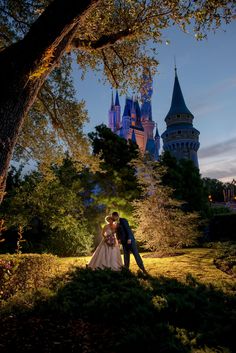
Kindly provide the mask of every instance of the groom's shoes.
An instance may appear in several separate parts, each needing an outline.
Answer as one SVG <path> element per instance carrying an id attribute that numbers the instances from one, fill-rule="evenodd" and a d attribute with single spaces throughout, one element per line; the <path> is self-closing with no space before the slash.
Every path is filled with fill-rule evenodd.
<path id="1" fill-rule="evenodd" d="M 141 269 L 137 272 L 139 273 L 146 276 L 150 276 L 148 272 L 147 273 L 146 269 Z"/>
<path id="2" fill-rule="evenodd" d="M 144 275 L 149 276 L 149 274 L 146 270 L 145 268 L 143 271 L 142 271 Z"/>

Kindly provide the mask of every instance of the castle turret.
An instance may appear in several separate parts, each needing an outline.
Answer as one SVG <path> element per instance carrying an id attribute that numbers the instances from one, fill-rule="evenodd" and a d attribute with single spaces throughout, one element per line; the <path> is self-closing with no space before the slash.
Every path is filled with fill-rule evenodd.
<path id="1" fill-rule="evenodd" d="M 165 119 L 167 126 L 166 130 L 162 135 L 163 143 L 163 147 L 164 151 L 169 151 L 172 155 L 178 159 L 188 159 L 192 160 L 198 169 L 198 161 L 197 152 L 200 146 L 199 141 L 199 136 L 200 132 L 194 128 L 192 123 L 194 118 L 193 114 L 189 110 L 186 105 L 184 99 L 179 82 L 176 67 L 175 68 L 175 78 L 172 99 L 171 106 L 169 111 Z"/>
<path id="2" fill-rule="evenodd" d="M 151 99 L 153 91 L 153 83 L 151 75 L 150 70 L 146 69 L 143 74 L 143 81 L 144 83 L 141 90 L 141 99 L 142 103 L 141 108 L 141 121 L 144 131 L 144 146 L 145 144 L 145 147 L 149 140 L 153 140 L 153 132 L 155 125 L 154 121 L 152 119 L 152 112 Z"/>
<path id="3" fill-rule="evenodd" d="M 129 100 L 126 96 L 126 99 L 124 111 L 122 119 L 122 138 L 123 136 L 126 140 L 127 139 L 131 123 L 131 115 L 130 98 Z"/>
<path id="4" fill-rule="evenodd" d="M 108 118 L 109 122 L 108 124 L 110 129 L 114 132 L 116 129 L 116 114 L 114 104 L 113 90 L 112 92 L 111 101 L 110 111 L 109 109 Z"/>
<path id="5" fill-rule="evenodd" d="M 114 109 L 116 113 L 116 130 L 120 129 L 121 123 L 121 109 L 119 101 L 119 97 L 117 89 L 116 91 L 116 95 Z"/>
<path id="6" fill-rule="evenodd" d="M 132 99 L 131 115 L 131 126 L 136 126 L 136 117 L 137 119 L 136 115 L 136 112 L 134 100 Z"/>
<path id="7" fill-rule="evenodd" d="M 154 159 L 157 160 L 159 159 L 160 147 L 160 136 L 159 134 L 157 124 L 156 126 L 156 131 L 154 139 L 155 149 L 154 155 Z"/>

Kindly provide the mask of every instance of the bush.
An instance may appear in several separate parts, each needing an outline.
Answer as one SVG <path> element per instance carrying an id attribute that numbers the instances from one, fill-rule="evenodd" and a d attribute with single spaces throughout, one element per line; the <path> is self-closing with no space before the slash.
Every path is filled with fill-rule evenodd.
<path id="1" fill-rule="evenodd" d="M 45 312 L 53 317 L 57 315 L 66 319 L 82 319 L 102 328 L 111 339 L 111 346 L 107 346 L 102 336 L 103 349 L 95 352 L 160 352 L 177 353 L 192 352 L 198 347 L 208 346 L 213 349 L 219 346 L 232 349 L 233 328 L 235 324 L 235 318 L 232 309 L 235 304 L 235 299 L 216 290 L 211 286 L 201 285 L 192 275 L 187 276 L 185 284 L 169 278 L 159 277 L 145 277 L 141 274 L 135 275 L 125 270 L 118 272 L 114 272 L 108 269 L 94 271 L 90 269 L 78 269 L 71 274 L 68 282 L 59 288 L 57 294 L 48 301 L 36 307 L 36 312 Z"/>
<path id="2" fill-rule="evenodd" d="M 214 259 L 214 263 L 217 268 L 226 273 L 235 277 L 236 277 L 236 243 L 234 242 L 219 242 L 217 243 L 213 243 L 214 248 L 216 248 L 216 254 Z"/>
<path id="3" fill-rule="evenodd" d="M 37 292 L 41 287 L 47 287 L 57 272 L 56 257 L 52 255 L 24 254 L 18 255 L 0 255 L 0 301 L 6 301 L 10 298 L 18 294 L 31 293 Z"/>
<path id="4" fill-rule="evenodd" d="M 90 255 L 91 251 L 93 239 L 86 226 L 86 224 L 84 225 L 79 224 L 74 218 L 68 216 L 63 218 L 60 223 L 59 228 L 60 229 L 56 228 L 51 235 L 46 244 L 48 250 L 54 254 L 65 257 L 70 256 L 77 256 Z"/>

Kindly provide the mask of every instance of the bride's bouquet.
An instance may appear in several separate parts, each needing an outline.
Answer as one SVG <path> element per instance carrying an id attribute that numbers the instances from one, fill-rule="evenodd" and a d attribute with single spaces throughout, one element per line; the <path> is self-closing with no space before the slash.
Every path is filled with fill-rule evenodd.
<path id="1" fill-rule="evenodd" d="M 112 234 L 107 234 L 105 237 L 105 241 L 107 245 L 112 246 L 114 246 L 116 243 L 115 233 L 110 233 Z"/>

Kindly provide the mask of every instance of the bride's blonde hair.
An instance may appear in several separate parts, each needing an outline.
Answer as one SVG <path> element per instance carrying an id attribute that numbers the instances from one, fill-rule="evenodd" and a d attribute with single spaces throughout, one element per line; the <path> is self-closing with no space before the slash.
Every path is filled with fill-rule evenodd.
<path id="1" fill-rule="evenodd" d="M 113 216 L 109 215 L 105 217 L 105 220 L 107 224 L 108 224 L 111 219 L 113 218 L 111 217 Z"/>

